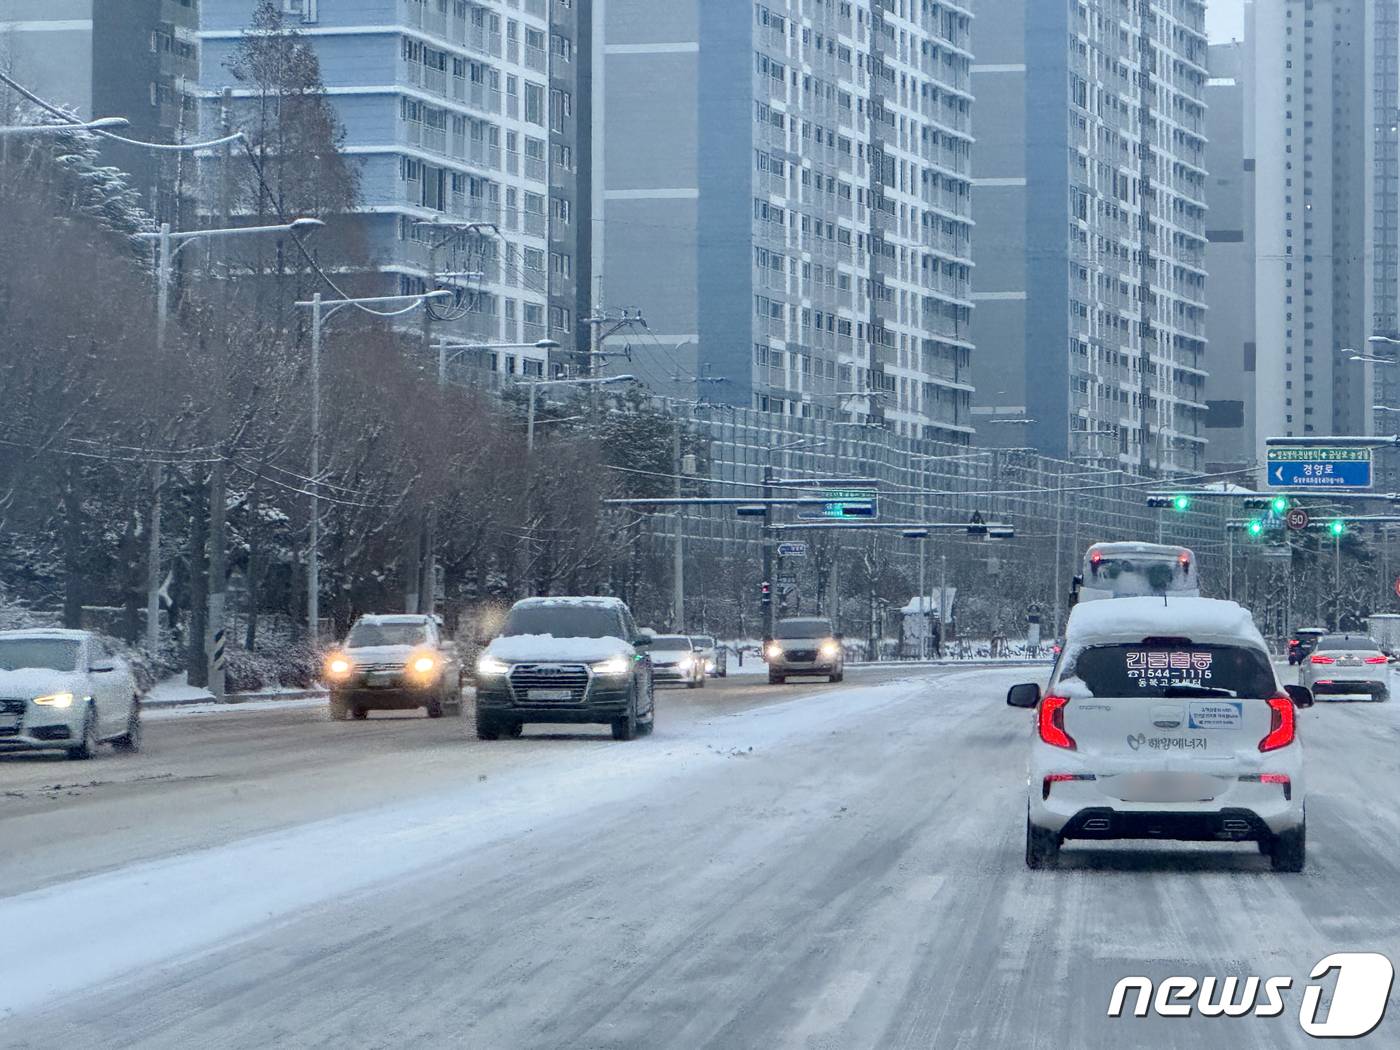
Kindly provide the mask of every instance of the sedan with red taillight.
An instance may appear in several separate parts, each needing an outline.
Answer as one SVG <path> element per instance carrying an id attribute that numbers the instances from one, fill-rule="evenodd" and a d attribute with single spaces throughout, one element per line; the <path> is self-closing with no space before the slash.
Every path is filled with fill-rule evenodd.
<path id="1" fill-rule="evenodd" d="M 1325 635 L 1318 640 L 1314 649 L 1300 664 L 1299 682 L 1318 696 L 1363 696 L 1378 701 L 1388 700 L 1390 689 L 1390 659 L 1373 639 L 1363 634 L 1339 634 Z"/>
<path id="2" fill-rule="evenodd" d="M 1249 612 L 1232 602 L 1192 597 L 1142 597 L 1078 604 L 1069 617 L 1064 646 L 1043 696 L 1037 683 L 1015 686 L 1008 693 L 1008 705 L 1035 709 L 1029 768 L 1026 861 L 1033 869 L 1053 862 L 1066 839 L 1155 839 L 1256 842 L 1276 870 L 1301 871 L 1305 860 L 1305 822 L 1302 755 L 1296 708 L 1312 705 L 1311 694 L 1299 686 L 1279 686 L 1267 647 Z"/>

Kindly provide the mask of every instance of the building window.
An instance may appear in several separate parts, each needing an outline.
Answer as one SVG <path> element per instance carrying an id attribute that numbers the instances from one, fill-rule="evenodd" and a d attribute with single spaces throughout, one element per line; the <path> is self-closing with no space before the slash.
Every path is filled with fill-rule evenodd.
<path id="1" fill-rule="evenodd" d="M 524 100 L 524 121 L 544 127 L 545 122 L 545 89 L 541 86 L 526 81 Z"/>
<path id="2" fill-rule="evenodd" d="M 527 247 L 523 249 L 524 268 L 534 271 L 544 271 L 544 255 L 543 250 Z M 529 309 L 527 305 L 527 320 Z"/>

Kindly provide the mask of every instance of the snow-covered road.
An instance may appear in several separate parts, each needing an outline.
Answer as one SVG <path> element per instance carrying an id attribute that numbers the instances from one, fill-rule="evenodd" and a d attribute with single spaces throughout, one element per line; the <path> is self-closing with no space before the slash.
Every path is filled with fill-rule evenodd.
<path id="1" fill-rule="evenodd" d="M 0 921 L 0 1045 L 23 1047 L 835 1047 L 1304 1046 L 1296 1014 L 1310 968 L 1329 952 L 1375 950 L 1400 961 L 1400 882 L 1394 862 L 1400 705 L 1330 705 L 1302 714 L 1310 750 L 1309 869 L 1304 876 L 1277 876 L 1252 846 L 1071 845 L 1059 871 L 1029 872 L 1022 863 L 1027 714 L 1004 706 L 1004 689 L 1027 671 L 947 671 L 778 689 L 749 681 L 661 695 L 656 735 L 631 743 L 553 733 L 487 745 L 467 738 L 467 720 L 327 723 L 319 711 L 217 713 L 153 724 L 151 749 L 128 767 L 109 757 L 80 768 L 92 781 L 64 786 L 80 766 L 34 760 L 0 762 L 0 844 Z M 1281 1018 L 1106 1018 L 1114 982 L 1135 975 L 1294 975 Z M 1364 1042 L 1393 1046 L 1395 1017 Z"/>

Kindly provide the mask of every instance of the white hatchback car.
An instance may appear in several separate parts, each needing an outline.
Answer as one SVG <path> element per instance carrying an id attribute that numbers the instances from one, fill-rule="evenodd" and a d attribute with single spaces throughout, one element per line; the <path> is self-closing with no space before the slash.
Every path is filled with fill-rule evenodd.
<path id="1" fill-rule="evenodd" d="M 130 666 L 107 650 L 101 638 L 85 630 L 31 629 L 0 632 L 0 753 L 25 750 L 63 750 L 73 759 L 90 759 L 99 742 L 109 741 L 119 750 L 133 752 L 139 749 L 141 733 L 139 693 Z"/>
<path id="2" fill-rule="evenodd" d="M 1008 692 L 1008 705 L 1038 709 L 1029 762 L 1026 861 L 1034 869 L 1055 860 L 1064 839 L 1169 839 L 1195 841 L 1255 841 L 1278 871 L 1301 871 L 1305 862 L 1305 816 L 1302 748 L 1297 731 L 1296 708 L 1311 706 L 1312 696 L 1302 687 L 1278 685 L 1267 647 L 1249 612 L 1233 602 L 1199 598 L 1135 597 L 1077 604 L 1068 620 L 1065 642 L 1043 698 L 1036 684 L 1017 685 Z"/>

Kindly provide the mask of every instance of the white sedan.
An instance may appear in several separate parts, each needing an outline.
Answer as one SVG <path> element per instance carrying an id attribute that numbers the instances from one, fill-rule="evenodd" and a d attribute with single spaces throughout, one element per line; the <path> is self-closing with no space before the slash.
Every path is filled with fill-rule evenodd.
<path id="1" fill-rule="evenodd" d="M 141 732 L 139 693 L 131 669 L 123 660 L 112 655 L 98 636 L 80 630 L 33 629 L 0 632 L 0 751 L 63 750 L 72 759 L 90 759 L 100 742 L 110 742 L 118 750 L 133 752 L 139 749 Z"/>
<path id="2" fill-rule="evenodd" d="M 1313 703 L 1306 688 L 1278 685 L 1267 648 L 1248 611 L 1231 602 L 1199 598 L 1134 597 L 1080 603 L 1068 619 L 1065 644 L 1043 698 L 1036 684 L 1013 686 L 1007 697 L 1012 706 L 1037 708 L 1030 749 L 1026 860 L 1031 868 L 1053 862 L 1064 839 L 1171 839 L 1193 841 L 1255 841 L 1278 871 L 1301 871 L 1305 862 L 1305 819 L 1302 746 L 1297 733 L 1296 707 Z"/>

